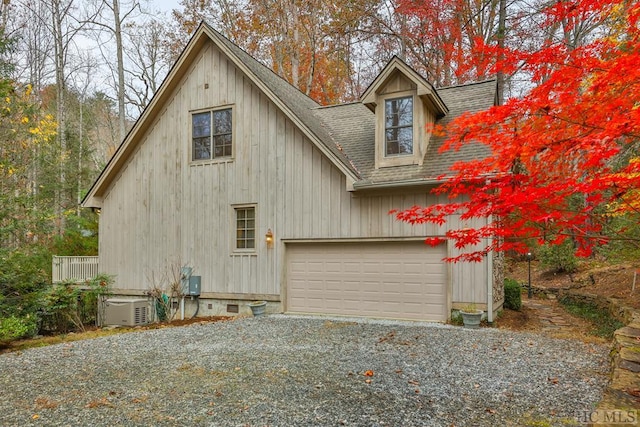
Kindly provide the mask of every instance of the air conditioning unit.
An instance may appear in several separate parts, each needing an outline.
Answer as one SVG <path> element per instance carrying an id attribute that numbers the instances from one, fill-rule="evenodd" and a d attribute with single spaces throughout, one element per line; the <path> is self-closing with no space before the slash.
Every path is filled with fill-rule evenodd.
<path id="1" fill-rule="evenodd" d="M 149 302 L 145 299 L 136 299 L 110 298 L 105 301 L 104 325 L 111 325 L 134 326 L 147 324 L 149 320 Z"/>

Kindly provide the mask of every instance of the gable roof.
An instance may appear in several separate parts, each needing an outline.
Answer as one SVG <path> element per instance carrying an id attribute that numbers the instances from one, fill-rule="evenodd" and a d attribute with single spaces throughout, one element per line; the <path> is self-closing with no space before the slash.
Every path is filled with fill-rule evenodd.
<path id="1" fill-rule="evenodd" d="M 377 187 L 419 184 L 435 182 L 437 177 L 446 173 L 454 162 L 485 156 L 487 152 L 484 146 L 470 144 L 455 152 L 439 153 L 439 149 L 444 141 L 443 137 L 433 138 L 429 143 L 423 164 L 375 169 L 375 114 L 365 105 L 372 100 L 371 95 L 399 70 L 416 85 L 420 96 L 426 97 L 440 115 L 437 123 L 445 124 L 462 113 L 484 110 L 494 104 L 496 84 L 494 80 L 446 88 L 436 89 L 404 62 L 395 56 L 364 93 L 361 102 L 322 107 L 204 22 L 198 28 L 147 107 L 96 180 L 81 203 L 83 207 L 102 207 L 102 198 L 125 165 L 179 84 L 182 77 L 206 43 L 212 42 L 258 87 L 347 178 L 347 186 L 353 190 Z"/>
<path id="2" fill-rule="evenodd" d="M 312 111 L 320 106 L 314 101 L 244 51 L 203 21 L 194 34 L 152 99 L 94 183 L 81 203 L 83 207 L 101 207 L 102 197 L 143 138 L 155 118 L 161 110 L 187 69 L 201 49 L 208 41 L 212 41 L 229 59 L 237 67 L 279 107 L 329 160 L 353 182 L 361 178 L 354 164 L 346 155 L 339 142 L 333 139 L 319 118 Z"/>
<path id="3" fill-rule="evenodd" d="M 441 153 L 439 151 L 447 136 L 431 137 L 422 165 L 410 165 L 375 169 L 375 115 L 361 103 L 352 103 L 319 108 L 315 111 L 322 119 L 333 135 L 340 135 L 344 150 L 357 166 L 362 178 L 354 184 L 354 190 L 377 187 L 420 185 L 438 182 L 437 178 L 448 173 L 455 162 L 485 157 L 489 152 L 486 146 L 479 144 L 466 144 L 459 150 L 452 150 Z M 466 112 L 477 112 L 494 106 L 496 87 L 496 80 L 486 81 L 437 89 L 438 95 L 449 108 L 449 114 L 437 120 L 437 124 L 446 125 L 454 118 Z"/>
<path id="4" fill-rule="evenodd" d="M 418 96 L 426 100 L 438 117 L 442 117 L 448 113 L 448 108 L 446 104 L 438 94 L 435 88 L 422 76 L 398 57 L 394 55 L 392 58 L 365 91 L 361 97 L 361 103 L 373 111 L 376 104 L 376 93 L 385 86 L 390 79 L 398 72 L 410 80 L 414 86 Z"/>
<path id="5" fill-rule="evenodd" d="M 203 22 L 200 27 L 204 27 L 219 47 L 233 59 L 238 59 L 236 65 L 252 78 L 253 83 L 262 89 L 287 115 L 326 155 L 328 150 L 334 156 L 327 155 L 344 172 L 350 173 L 353 179 L 361 178 L 355 166 L 346 155 L 342 149 L 339 141 L 333 139 L 319 118 L 313 113 L 313 109 L 319 107 L 319 104 L 254 58 L 207 24 Z"/>

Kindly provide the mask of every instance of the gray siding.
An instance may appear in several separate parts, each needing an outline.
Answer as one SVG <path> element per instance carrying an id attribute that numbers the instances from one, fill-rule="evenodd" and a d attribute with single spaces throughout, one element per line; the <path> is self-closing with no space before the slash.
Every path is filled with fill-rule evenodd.
<path id="1" fill-rule="evenodd" d="M 145 291 L 153 281 L 160 281 L 170 263 L 188 264 L 194 267 L 194 274 L 202 276 L 202 293 L 281 295 L 281 285 L 284 281 L 285 239 L 400 239 L 442 234 L 445 230 L 434 225 L 411 226 L 394 220 L 388 210 L 435 203 L 437 198 L 424 192 L 364 194 L 346 192 L 346 178 L 249 79 L 210 43 L 193 64 L 143 140 L 105 196 L 100 223 L 100 266 L 103 271 L 116 275 L 116 288 Z M 231 104 L 234 114 L 234 159 L 230 161 L 191 164 L 190 111 Z M 486 265 L 459 263 L 451 266 L 452 302 L 486 302 Z M 235 220 L 233 206 L 237 204 L 255 204 L 257 217 L 256 252 L 251 254 L 234 252 Z M 273 249 L 266 249 L 264 235 L 270 227 L 277 241 Z"/>

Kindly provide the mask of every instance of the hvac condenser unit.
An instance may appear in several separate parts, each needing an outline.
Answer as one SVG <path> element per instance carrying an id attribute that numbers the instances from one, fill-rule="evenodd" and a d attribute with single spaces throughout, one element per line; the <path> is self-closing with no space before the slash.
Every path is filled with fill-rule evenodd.
<path id="1" fill-rule="evenodd" d="M 106 300 L 105 307 L 104 325 L 114 325 L 133 326 L 148 324 L 148 301 L 145 299 L 128 299 L 112 298 Z"/>

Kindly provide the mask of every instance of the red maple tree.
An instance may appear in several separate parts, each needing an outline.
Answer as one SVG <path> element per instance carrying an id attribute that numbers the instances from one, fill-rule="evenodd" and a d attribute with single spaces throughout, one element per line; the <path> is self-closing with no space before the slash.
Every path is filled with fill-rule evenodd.
<path id="1" fill-rule="evenodd" d="M 529 251 L 532 242 L 556 244 L 572 239 L 578 256 L 588 256 L 595 247 L 616 237 L 604 232 L 607 222 L 617 216 L 638 213 L 640 206 L 640 5 L 636 2 L 597 0 L 564 0 L 545 9 L 547 25 L 570 22 L 572 17 L 594 12 L 608 17 L 608 24 L 594 40 L 579 47 L 569 46 L 561 41 L 548 43 L 535 51 L 506 50 L 500 53 L 504 59 L 497 66 L 508 72 L 515 66 L 526 68 L 536 86 L 524 97 L 511 99 L 501 105 L 479 113 L 465 115 L 455 120 L 446 130 L 448 138 L 441 150 L 456 150 L 465 144 L 483 144 L 490 153 L 486 158 L 455 164 L 451 174 L 441 177 L 442 183 L 434 192 L 449 195 L 449 203 L 423 207 L 418 206 L 393 214 L 400 220 L 413 224 L 426 222 L 444 224 L 450 214 L 459 214 L 462 220 L 483 218 L 484 226 L 446 231 L 446 235 L 427 239 L 427 243 L 435 245 L 449 238 L 462 253 L 449 261 L 480 261 L 488 252 L 513 250 L 522 253 Z"/>

